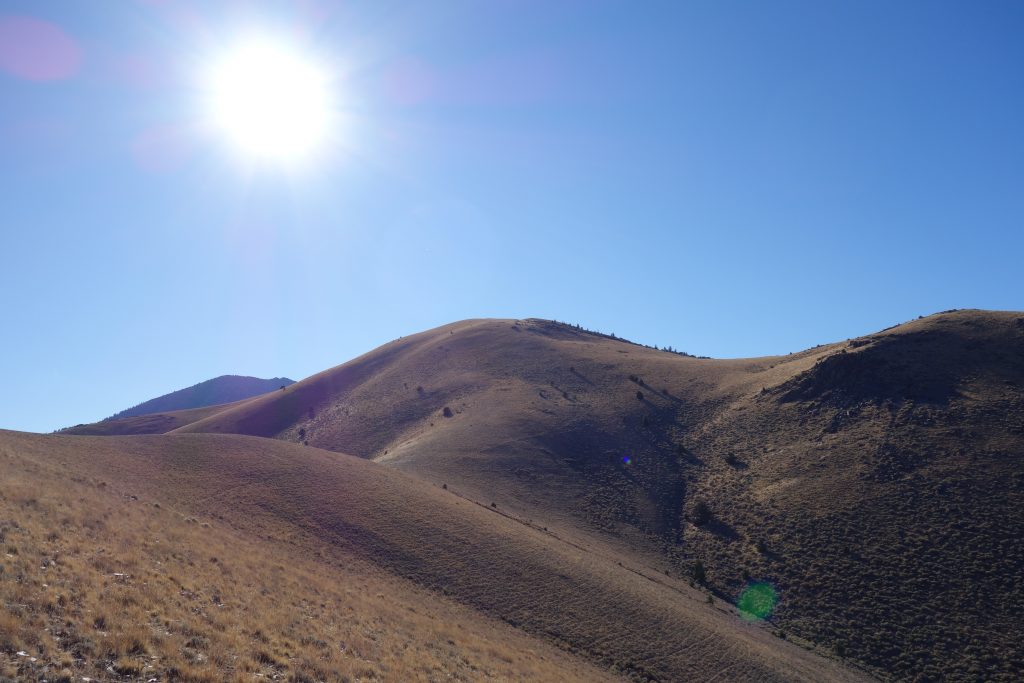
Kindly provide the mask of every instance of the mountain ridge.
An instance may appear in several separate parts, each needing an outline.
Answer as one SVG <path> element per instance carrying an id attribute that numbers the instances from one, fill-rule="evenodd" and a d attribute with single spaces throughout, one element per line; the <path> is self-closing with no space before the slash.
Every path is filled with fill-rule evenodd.
<path id="1" fill-rule="evenodd" d="M 1000 630 L 987 639 L 970 638 L 972 652 L 998 663 L 988 668 L 998 679 L 1024 664 L 1012 610 L 970 599 L 978 590 L 1024 592 L 1024 556 L 1005 545 L 1006 523 L 1024 529 L 1021 476 L 1024 453 L 1024 313 L 965 310 L 928 316 L 870 334 L 783 356 L 748 359 L 701 359 L 671 354 L 541 320 L 478 320 L 459 322 L 397 340 L 291 387 L 176 428 L 176 432 L 246 433 L 348 452 L 463 491 L 470 498 L 555 529 L 601 538 L 668 561 L 673 571 L 686 576 L 700 561 L 712 590 L 732 601 L 758 577 L 785 589 L 774 620 L 778 628 L 841 652 L 880 674 L 968 679 L 974 660 L 956 654 L 962 645 L 954 630 L 980 631 L 997 622 Z M 935 596 L 957 605 L 956 614 L 941 617 L 955 629 L 940 628 Z M 917 539 L 938 537 L 956 539 L 928 552 Z M 955 526 L 947 518 L 954 509 L 964 518 Z M 957 548 L 973 548 L 967 558 Z"/>
<path id="2" fill-rule="evenodd" d="M 1010 606 L 1024 600 L 1024 551 L 1011 538 L 1024 524 L 1024 313 L 963 310 L 935 314 L 859 337 L 785 355 L 748 359 L 700 359 L 660 351 L 553 321 L 471 319 L 404 337 L 279 391 L 176 422 L 174 433 L 249 434 L 348 453 L 393 467 L 556 533 L 626 552 L 675 576 L 691 577 L 725 600 L 735 602 L 750 582 L 769 581 L 781 596 L 771 627 L 837 652 L 879 675 L 904 680 L 935 678 L 1009 680 L 1024 667 L 1023 633 Z"/>
<path id="3" fill-rule="evenodd" d="M 250 376 L 232 375 L 223 375 L 147 400 L 102 420 L 107 421 L 157 413 L 206 407 L 231 403 L 238 401 L 294 384 L 294 380 L 282 377 L 263 379 Z"/>

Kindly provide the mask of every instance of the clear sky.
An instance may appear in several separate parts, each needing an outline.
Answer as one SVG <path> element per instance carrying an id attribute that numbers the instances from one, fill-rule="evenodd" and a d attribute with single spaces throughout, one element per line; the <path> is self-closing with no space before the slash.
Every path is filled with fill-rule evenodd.
<path id="1" fill-rule="evenodd" d="M 470 317 L 542 317 L 563 320 L 648 343 L 719 357 L 778 354 L 870 332 L 923 314 L 960 307 L 1024 310 L 1024 2 L 973 2 L 732 2 L 462 1 L 428 2 L 119 2 L 7 0 L 0 7 L 0 328 L 0 427 L 41 431 L 96 420 L 146 399 L 225 373 L 303 378 L 399 336 Z M 276 38 L 329 77 L 330 125 L 311 155 L 285 163 L 252 158 L 211 124 L 208 71 L 241 40 L 257 34 Z"/>

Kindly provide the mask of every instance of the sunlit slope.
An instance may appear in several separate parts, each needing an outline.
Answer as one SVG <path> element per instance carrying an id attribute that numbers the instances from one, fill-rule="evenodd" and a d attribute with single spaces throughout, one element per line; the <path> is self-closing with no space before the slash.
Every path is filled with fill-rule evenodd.
<path id="1" fill-rule="evenodd" d="M 64 471 L 106 482 L 105 489 L 144 501 L 154 501 L 233 531 L 246 539 L 288 548 L 297 557 L 331 565 L 350 557 L 366 561 L 558 645 L 596 663 L 634 677 L 667 680 L 706 679 L 725 671 L 730 680 L 853 680 L 855 676 L 834 663 L 788 643 L 722 609 L 705 604 L 702 594 L 666 577 L 644 575 L 426 483 L 366 460 L 269 440 L 238 436 L 178 435 L 127 437 L 68 437 L 2 433 L 2 449 L 41 474 Z"/>
<path id="2" fill-rule="evenodd" d="M 163 475 L 172 473 L 152 451 L 135 453 L 131 440 L 116 440 L 99 450 L 87 439 L 64 441 L 0 432 L 0 616 L 0 681 L 165 680 L 211 683 L 262 680 L 317 681 L 557 680 L 578 681 L 613 680 L 610 674 L 499 621 L 400 579 L 374 564 L 330 544 L 321 544 L 285 524 L 239 524 L 237 516 L 196 512 L 188 490 L 181 505 Z M 149 461 L 126 478 L 119 477 L 124 460 Z M 194 446 L 216 458 L 208 443 Z"/>
<path id="3" fill-rule="evenodd" d="M 699 559 L 706 567 L 710 586 L 733 599 L 750 579 L 777 583 L 783 598 L 773 619 L 776 626 L 906 681 L 921 676 L 1010 678 L 1024 666 L 1024 632 L 1011 607 L 1024 599 L 1023 547 L 1012 540 L 1024 526 L 1022 454 L 1024 450 L 1024 313 L 960 311 L 932 316 L 864 337 L 785 356 L 743 360 L 696 359 L 653 350 L 547 321 L 482 320 L 458 323 L 405 338 L 279 392 L 187 425 L 182 430 L 251 433 L 343 451 L 383 462 L 566 534 L 611 539 L 640 553 L 658 552 L 684 576 Z"/>
<path id="4" fill-rule="evenodd" d="M 748 376 L 771 361 L 706 361 L 657 351 L 546 321 L 482 320 L 454 324 L 392 342 L 359 358 L 240 407 L 189 424 L 179 431 L 241 433 L 279 438 L 384 461 L 439 483 L 447 483 L 478 499 L 521 510 L 536 509 L 588 517 L 596 524 L 609 526 L 625 520 L 630 526 L 661 533 L 677 531 L 682 480 L 676 433 L 692 424 L 700 424 L 717 404 L 729 397 L 733 383 L 752 384 Z M 623 464 L 624 455 L 633 459 L 631 467 Z"/>

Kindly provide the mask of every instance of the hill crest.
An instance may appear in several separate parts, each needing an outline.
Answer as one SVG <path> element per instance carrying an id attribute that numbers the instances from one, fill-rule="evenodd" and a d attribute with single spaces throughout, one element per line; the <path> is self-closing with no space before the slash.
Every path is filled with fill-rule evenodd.
<path id="1" fill-rule="evenodd" d="M 196 384 L 143 402 L 104 419 L 107 421 L 173 411 L 194 409 L 230 403 L 249 398 L 294 384 L 294 380 L 282 377 L 263 379 L 249 376 L 223 375 Z"/>
<path id="2" fill-rule="evenodd" d="M 755 578 L 777 585 L 784 597 L 771 622 L 779 629 L 841 653 L 880 674 L 905 679 L 969 680 L 980 667 L 998 681 L 1024 666 L 1023 635 L 1011 605 L 1024 601 L 1024 549 L 1006 534 L 1024 526 L 1024 313 L 963 310 L 931 315 L 866 335 L 780 356 L 744 359 L 700 359 L 669 353 L 548 320 L 469 320 L 401 338 L 279 391 L 199 414 L 167 413 L 176 433 L 248 434 L 359 455 L 457 491 L 467 499 L 595 546 L 610 545 L 684 577 L 700 562 L 708 587 L 730 602 Z M 970 639 L 972 655 L 963 657 L 959 633 L 990 633 Z M 986 595 L 1007 597 L 995 604 Z"/>
<path id="3" fill-rule="evenodd" d="M 395 341 L 280 391 L 178 427 L 177 432 L 243 433 L 296 442 L 376 460 L 536 523 L 666 559 L 677 572 L 686 573 L 699 561 L 717 593 L 732 600 L 753 576 L 785 588 L 786 599 L 775 618 L 782 629 L 840 651 L 878 672 L 911 679 L 944 671 L 950 679 L 969 678 L 970 660 L 956 657 L 955 629 L 974 631 L 999 623 L 995 636 L 975 646 L 996 679 L 1015 668 L 1021 655 L 1013 611 L 970 599 L 979 591 L 1005 592 L 1004 585 L 1024 586 L 1024 556 L 1004 545 L 1007 523 L 1024 529 L 1024 423 L 1024 313 L 965 310 L 935 314 L 860 337 L 781 356 L 743 359 L 698 359 L 656 350 L 546 320 L 474 320 L 448 325 Z M 942 616 L 954 629 L 937 628 L 936 600 L 957 605 L 955 614 Z M 957 538 L 926 554 L 918 539 Z M 872 623 L 892 643 L 887 649 L 873 641 Z M 996 569 L 979 575 L 981 561 Z M 971 546 L 970 559 L 958 551 Z"/>

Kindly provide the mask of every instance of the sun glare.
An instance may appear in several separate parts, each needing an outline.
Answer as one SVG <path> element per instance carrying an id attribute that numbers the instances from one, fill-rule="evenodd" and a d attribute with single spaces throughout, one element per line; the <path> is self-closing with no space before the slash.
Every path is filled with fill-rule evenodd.
<path id="1" fill-rule="evenodd" d="M 277 42 L 261 39 L 244 43 L 228 52 L 210 66 L 207 83 L 211 118 L 216 131 L 247 156 L 259 160 L 289 162 L 309 157 L 327 138 L 332 113 L 331 82 L 325 69 L 295 50 Z"/>

